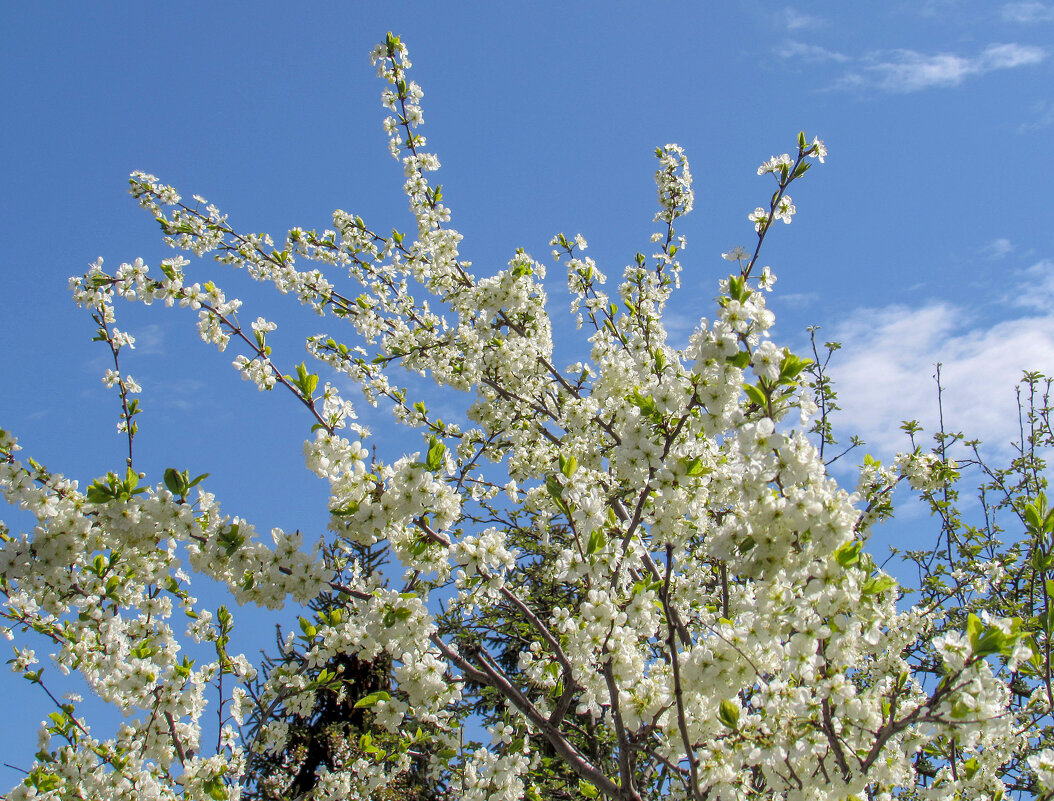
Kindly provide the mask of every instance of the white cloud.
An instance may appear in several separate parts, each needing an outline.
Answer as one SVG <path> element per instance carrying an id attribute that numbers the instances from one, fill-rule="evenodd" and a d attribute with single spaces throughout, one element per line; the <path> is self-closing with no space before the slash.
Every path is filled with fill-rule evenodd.
<path id="1" fill-rule="evenodd" d="M 902 50 L 893 52 L 891 59 L 874 65 L 870 69 L 879 75 L 876 81 L 879 87 L 888 91 L 915 91 L 933 86 L 951 86 L 960 83 L 965 76 L 971 72 L 971 65 L 968 59 L 951 54 L 923 55 L 913 51 Z"/>
<path id="2" fill-rule="evenodd" d="M 137 329 L 132 333 L 135 337 L 135 349 L 138 353 L 149 354 L 165 354 L 164 339 L 164 330 L 159 324 L 149 324 Z"/>
<path id="3" fill-rule="evenodd" d="M 782 306 L 786 306 L 794 308 L 803 308 L 809 306 L 820 298 L 819 294 L 815 292 L 803 292 L 799 293 L 779 294 L 775 302 Z"/>
<path id="4" fill-rule="evenodd" d="M 1003 69 L 1036 64 L 1041 62 L 1045 59 L 1047 54 L 1045 50 L 1037 46 L 1010 43 L 989 45 L 981 55 L 974 63 L 976 73 L 983 73 L 998 69 Z"/>
<path id="5" fill-rule="evenodd" d="M 1016 295 L 1008 299 L 1012 304 L 1022 308 L 1040 310 L 1050 314 L 1054 306 L 1054 260 L 1044 259 L 1021 272 L 1019 281 L 1014 283 L 1022 287 L 1022 291 Z"/>
<path id="6" fill-rule="evenodd" d="M 813 62 L 830 61 L 841 63 L 849 61 L 849 57 L 842 53 L 829 50 L 820 46 L 807 44 L 799 41 L 790 40 L 775 51 L 778 56 L 787 59 L 796 59 Z"/>
<path id="7" fill-rule="evenodd" d="M 826 23 L 822 18 L 798 12 L 792 8 L 788 7 L 783 9 L 782 15 L 784 23 L 787 29 L 792 31 L 820 27 Z"/>
<path id="8" fill-rule="evenodd" d="M 1001 11 L 1002 18 L 1008 22 L 1028 23 L 1050 21 L 1054 21 L 1054 8 L 1047 8 L 1042 2 L 1012 2 L 1003 5 Z"/>
<path id="9" fill-rule="evenodd" d="M 1001 259 L 1013 251 L 1014 247 L 1008 238 L 996 238 L 987 243 L 981 250 L 989 259 Z"/>
<path id="10" fill-rule="evenodd" d="M 176 409 L 182 412 L 188 412 L 202 408 L 207 386 L 203 381 L 193 378 L 171 378 L 150 383 L 149 390 L 157 392 L 164 406 Z"/>
<path id="11" fill-rule="evenodd" d="M 1026 314 L 988 326 L 976 323 L 964 309 L 947 303 L 932 303 L 919 308 L 899 306 L 860 310 L 833 330 L 830 336 L 844 345 L 829 367 L 842 409 L 833 420 L 842 440 L 855 433 L 867 442 L 867 451 L 886 458 L 907 446 L 909 440 L 899 427 L 903 420 L 917 419 L 931 435 L 938 423 L 937 387 L 933 377 L 940 361 L 945 429 L 983 440 L 993 452 L 1006 455 L 1008 444 L 1018 437 L 1014 388 L 1026 369 L 1054 375 L 1054 261 L 1044 261 L 1028 270 L 1047 303 L 1035 302 L 1042 314 Z"/>
<path id="12" fill-rule="evenodd" d="M 922 2 L 915 0 L 911 5 L 911 10 L 923 17 L 934 18 L 934 17 L 947 18 L 952 14 L 962 14 L 963 12 L 955 7 L 960 5 L 960 0 L 922 0 Z"/>
<path id="13" fill-rule="evenodd" d="M 1030 110 L 1035 118 L 1030 122 L 1022 123 L 1018 128 L 1018 133 L 1026 133 L 1042 129 L 1054 125 L 1054 103 L 1047 100 L 1040 100 L 1033 104 Z"/>
<path id="14" fill-rule="evenodd" d="M 849 73 L 838 83 L 837 87 L 872 86 L 888 92 L 913 92 L 935 87 L 947 87 L 959 85 L 965 78 L 998 70 L 1036 64 L 1044 60 L 1048 54 L 1045 50 L 1036 46 L 1009 43 L 990 45 L 976 57 L 966 57 L 950 53 L 924 54 L 911 50 L 897 50 L 872 54 L 867 60 L 864 73 Z"/>

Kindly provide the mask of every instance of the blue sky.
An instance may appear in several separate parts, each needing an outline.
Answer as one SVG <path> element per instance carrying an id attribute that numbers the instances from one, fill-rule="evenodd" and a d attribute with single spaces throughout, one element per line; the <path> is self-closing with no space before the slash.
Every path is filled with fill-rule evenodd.
<path id="1" fill-rule="evenodd" d="M 892 454 L 902 418 L 935 419 L 934 364 L 944 362 L 946 420 L 999 446 L 1014 435 L 1013 386 L 1023 368 L 1054 372 L 1054 232 L 1048 208 L 1054 121 L 1054 3 L 937 1 L 784 4 L 741 2 L 323 3 L 207 3 L 19 4 L 6 10 L 0 73 L 7 114 L 0 136 L 5 162 L 0 228 L 4 249 L 0 280 L 0 426 L 18 434 L 27 454 L 83 482 L 122 465 L 116 398 L 98 381 L 107 365 L 89 316 L 70 302 L 65 282 L 101 255 L 110 268 L 140 256 L 152 266 L 169 255 L 153 222 L 127 194 L 127 174 L 136 168 L 217 204 L 238 228 L 281 235 L 291 226 L 326 228 L 335 207 L 360 214 L 380 230 L 409 227 L 399 168 L 386 153 L 378 82 L 367 53 L 390 29 L 403 36 L 414 62 L 412 77 L 424 87 L 425 134 L 444 165 L 439 180 L 478 276 L 501 268 L 519 247 L 545 259 L 554 233 L 584 233 L 599 264 L 611 277 L 648 245 L 655 205 L 653 148 L 674 141 L 686 148 L 696 182 L 696 211 L 685 221 L 684 290 L 674 309 L 674 328 L 685 337 L 700 316 L 711 316 L 717 280 L 727 272 L 719 253 L 753 240 L 746 216 L 772 192 L 755 167 L 770 156 L 792 149 L 799 128 L 826 141 L 831 158 L 795 189 L 796 223 L 773 231 L 764 259 L 780 278 L 773 299 L 777 343 L 802 347 L 808 324 L 845 343 L 832 368 L 845 410 L 837 424 L 842 434 L 859 433 L 875 453 Z M 322 527 L 326 487 L 302 468 L 301 446 L 310 425 L 288 398 L 262 395 L 229 368 L 232 358 L 198 342 L 191 313 L 124 306 L 117 323 L 140 338 L 124 365 L 144 387 L 136 465 L 156 481 L 169 465 L 206 473 L 227 511 L 288 529 Z M 246 301 L 245 315 L 277 319 L 276 355 L 290 365 L 302 360 L 302 334 L 338 330 L 335 320 L 312 318 L 209 262 L 190 269 Z M 575 334 L 561 307 L 557 271 L 551 271 L 552 309 L 561 337 Z"/>

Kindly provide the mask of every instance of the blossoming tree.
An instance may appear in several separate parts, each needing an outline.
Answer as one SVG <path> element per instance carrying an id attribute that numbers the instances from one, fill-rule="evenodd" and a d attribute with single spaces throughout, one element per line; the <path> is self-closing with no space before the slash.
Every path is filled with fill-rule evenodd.
<path id="1" fill-rule="evenodd" d="M 390 153 L 401 162 L 416 233 L 383 235 L 362 217 L 338 210 L 328 231 L 291 230 L 283 242 L 234 230 L 220 210 L 199 197 L 191 204 L 151 175 L 134 173 L 131 194 L 157 219 L 170 246 L 240 268 L 333 321 L 333 331 L 307 340 L 313 367 L 278 365 L 267 342 L 273 321 L 241 322 L 239 301 L 187 277 L 188 260 L 177 255 L 152 271 L 139 260 L 108 274 L 100 263 L 70 283 L 77 303 L 91 311 L 115 364 L 103 380 L 119 392 L 128 464 L 83 488 L 32 460 L 18 461 L 14 436 L 0 432 L 0 486 L 8 501 L 36 515 L 36 528 L 21 535 L 1 528 L 0 585 L 14 669 L 54 699 L 35 762 L 7 799 L 467 798 L 756 799 L 1000 799 L 1011 793 L 1042 794 L 1054 771 L 1049 729 L 1053 513 L 1044 505 L 1041 451 L 1051 438 L 1047 405 L 1032 403 L 1029 458 L 990 479 L 1003 488 L 990 506 L 1016 511 L 1025 527 L 1011 546 L 976 546 L 983 533 L 952 514 L 955 472 L 946 450 L 906 453 L 890 468 L 867 460 L 856 495 L 838 488 L 823 459 L 832 393 L 820 359 L 803 359 L 770 340 L 772 274 L 758 260 L 771 225 L 796 213 L 788 188 L 827 153 L 821 141 L 798 136 L 796 153 L 772 158 L 757 171 L 776 180 L 771 200 L 750 214 L 757 246 L 724 254 L 732 266 L 709 319 L 702 319 L 683 350 L 669 345 L 662 312 L 678 287 L 684 241 L 674 226 L 693 206 L 692 180 L 683 150 L 672 144 L 656 150 L 659 207 L 650 255 L 637 254 L 612 295 L 582 236 L 557 235 L 550 244 L 566 268 L 572 315 L 588 335 L 589 359 L 564 368 L 555 363 L 542 264 L 520 250 L 495 274 L 478 278 L 463 259 L 420 127 L 422 91 L 407 76 L 407 48 L 391 34 L 373 53 L 384 90 Z M 330 484 L 329 531 L 317 544 L 277 529 L 261 537 L 249 521 L 224 514 L 204 479 L 173 468 L 147 482 L 134 466 L 138 384 L 120 368 L 120 352 L 135 340 L 116 326 L 116 299 L 194 308 L 202 339 L 222 350 L 235 346 L 234 368 L 260 389 L 293 394 L 305 412 L 307 467 Z M 905 479 L 943 514 L 948 554 L 936 562 L 916 555 L 929 583 L 914 607 L 862 549 L 872 524 L 891 513 L 891 489 Z M 276 654 L 257 666 L 229 648 L 234 618 L 225 606 L 211 612 L 191 594 L 195 575 L 221 581 L 239 604 L 303 604 L 299 630 L 280 639 Z M 75 671 L 126 719 L 110 736 L 100 734 L 45 683 L 32 645 L 44 642 L 63 672 Z M 352 386 L 423 436 L 420 451 L 384 460 L 341 392 Z M 405 370 L 464 394 L 468 423 L 444 422 L 397 382 Z M 205 710 L 219 710 L 220 730 L 207 736 Z"/>

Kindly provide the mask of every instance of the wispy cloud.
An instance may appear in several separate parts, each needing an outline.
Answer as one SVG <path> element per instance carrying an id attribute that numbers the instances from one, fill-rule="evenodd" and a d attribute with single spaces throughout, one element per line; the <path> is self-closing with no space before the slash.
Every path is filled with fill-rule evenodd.
<path id="1" fill-rule="evenodd" d="M 783 21 L 785 26 L 788 30 L 793 31 L 821 27 L 827 23 L 823 18 L 807 14 L 801 13 L 790 7 L 785 7 L 782 12 Z"/>
<path id="2" fill-rule="evenodd" d="M 1054 7 L 1048 7 L 1040 2 L 1013 2 L 1004 4 L 1001 9 L 1001 15 L 1003 19 L 1010 22 L 1025 23 L 1045 22 L 1054 21 Z"/>
<path id="3" fill-rule="evenodd" d="M 777 296 L 777 304 L 793 308 L 805 308 L 821 298 L 818 292 L 802 292 L 796 293 L 781 294 Z"/>
<path id="4" fill-rule="evenodd" d="M 989 45 L 978 59 L 974 60 L 972 66 L 976 73 L 983 73 L 995 70 L 1038 64 L 1046 58 L 1047 53 L 1042 47 L 1009 43 Z"/>
<path id="5" fill-rule="evenodd" d="M 960 0 L 923 0 L 920 2 L 915 2 L 911 4 L 911 11 L 923 17 L 932 18 L 937 17 L 946 19 L 951 14 L 962 14 L 961 10 L 955 7 L 960 5 Z"/>
<path id="6" fill-rule="evenodd" d="M 165 353 L 164 340 L 164 331 L 161 325 L 157 324 L 149 324 L 134 330 L 135 342 L 135 350 L 139 353 L 143 354 L 160 355 Z"/>
<path id="7" fill-rule="evenodd" d="M 1000 43 L 988 45 L 980 54 L 971 57 L 952 53 L 928 54 L 906 49 L 873 52 L 858 58 L 817 45 L 791 39 L 775 49 L 776 55 L 784 59 L 818 63 L 829 62 L 855 65 L 832 85 L 831 89 L 873 89 L 895 93 L 909 93 L 937 87 L 955 87 L 968 78 L 996 71 L 1038 64 L 1047 58 L 1048 52 L 1042 47 L 1016 43 Z M 1043 108 L 1039 119 L 1054 118 L 1054 110 Z"/>
<path id="8" fill-rule="evenodd" d="M 839 63 L 844 63 L 850 60 L 848 56 L 840 52 L 829 50 L 821 46 L 809 44 L 794 40 L 790 40 L 777 49 L 776 54 L 784 59 L 796 59 L 813 62 L 832 61 Z"/>
<path id="9" fill-rule="evenodd" d="M 839 83 L 843 87 L 870 86 L 883 91 L 905 93 L 940 87 L 958 86 L 966 78 L 1004 69 L 1008 69 L 1040 63 L 1047 57 L 1047 51 L 1037 46 L 1010 43 L 990 45 L 975 58 L 948 53 L 926 54 L 911 50 L 897 50 L 872 54 L 865 61 L 864 71 L 847 74 Z"/>
<path id="10" fill-rule="evenodd" d="M 1007 444 L 1018 437 L 1014 389 L 1025 369 L 1054 374 L 1054 261 L 1045 260 L 1024 271 L 1032 280 L 1027 305 L 1019 302 L 1022 314 L 991 325 L 980 324 L 963 307 L 937 302 L 914 308 L 901 305 L 859 310 L 832 331 L 831 337 L 844 345 L 831 367 L 842 410 L 834 422 L 843 435 L 857 434 L 867 442 L 867 451 L 886 457 L 908 446 L 907 436 L 898 428 L 904 419 L 918 419 L 931 434 L 938 422 L 937 387 L 932 378 L 940 361 L 945 427 L 981 439 L 996 451 L 1005 453 Z"/>
<path id="11" fill-rule="evenodd" d="M 1030 110 L 1033 115 L 1033 119 L 1027 122 L 1021 124 L 1018 128 L 1018 133 L 1027 133 L 1049 127 L 1054 125 L 1054 102 L 1047 100 L 1040 100 L 1033 104 Z"/>
<path id="12" fill-rule="evenodd" d="M 1054 260 L 1044 259 L 1021 271 L 1019 275 L 1022 291 L 1007 299 L 1010 303 L 1019 307 L 1037 310 L 1051 314 L 1050 310 L 1054 307 Z"/>
<path id="13" fill-rule="evenodd" d="M 1006 238 L 996 238 L 984 245 L 981 250 L 984 255 L 991 259 L 999 259 L 1003 258 L 1013 251 L 1014 247 L 1010 240 Z"/>

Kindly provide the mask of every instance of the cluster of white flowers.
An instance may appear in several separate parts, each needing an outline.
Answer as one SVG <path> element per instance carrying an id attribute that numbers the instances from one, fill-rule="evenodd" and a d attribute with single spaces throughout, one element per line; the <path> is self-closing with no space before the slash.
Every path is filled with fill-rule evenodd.
<path id="1" fill-rule="evenodd" d="M 277 374 L 271 362 L 265 358 L 256 358 L 250 359 L 240 354 L 232 363 L 241 374 L 243 379 L 251 381 L 256 384 L 257 388 L 262 391 L 273 389 L 277 381 Z"/>
<path id="2" fill-rule="evenodd" d="M 1027 761 L 1029 766 L 1035 773 L 1040 786 L 1047 792 L 1054 792 L 1054 750 L 1050 749 L 1045 749 L 1038 753 L 1029 757 Z"/>
<path id="3" fill-rule="evenodd" d="M 909 483 L 912 488 L 917 491 L 935 490 L 946 484 L 957 467 L 954 461 L 943 462 L 937 454 L 917 452 L 899 454 L 894 463 L 894 467 Z"/>
<path id="4" fill-rule="evenodd" d="M 660 210 L 655 217 L 656 221 L 672 222 L 676 218 L 692 211 L 694 204 L 694 191 L 692 187 L 692 179 L 687 159 L 682 148 L 675 144 L 668 144 L 656 150 L 660 163 L 660 168 L 656 173 Z"/>

